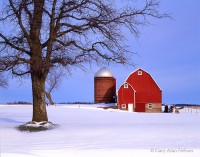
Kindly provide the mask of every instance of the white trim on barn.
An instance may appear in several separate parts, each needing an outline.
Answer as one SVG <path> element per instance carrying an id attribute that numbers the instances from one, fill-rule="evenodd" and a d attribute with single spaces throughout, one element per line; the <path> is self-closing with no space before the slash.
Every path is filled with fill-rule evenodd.
<path id="1" fill-rule="evenodd" d="M 124 83 L 124 88 L 128 88 L 129 83 L 128 85 L 128 83 Z"/>
<path id="2" fill-rule="evenodd" d="M 138 75 L 142 75 L 142 71 L 140 69 L 138 72 Z"/>
<path id="3" fill-rule="evenodd" d="M 122 104 L 122 108 L 121 106 L 122 109 L 126 109 L 126 104 Z"/>
<path id="4" fill-rule="evenodd" d="M 148 109 L 153 109 L 153 104 L 151 103 L 148 104 Z"/>

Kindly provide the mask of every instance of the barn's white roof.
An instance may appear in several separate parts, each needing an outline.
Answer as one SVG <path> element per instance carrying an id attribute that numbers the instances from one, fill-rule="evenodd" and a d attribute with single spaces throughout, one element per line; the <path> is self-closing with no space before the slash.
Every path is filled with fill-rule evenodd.
<path id="1" fill-rule="evenodd" d="M 95 73 L 95 77 L 113 77 L 113 74 L 112 73 L 108 68 L 104 67 L 100 69 Z"/>

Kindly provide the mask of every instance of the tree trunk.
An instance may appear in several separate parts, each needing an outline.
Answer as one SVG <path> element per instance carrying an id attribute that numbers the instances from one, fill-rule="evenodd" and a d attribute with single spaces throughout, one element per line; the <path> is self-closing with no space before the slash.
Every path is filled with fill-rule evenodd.
<path id="1" fill-rule="evenodd" d="M 46 109 L 45 94 L 45 79 L 41 77 L 36 74 L 32 73 L 31 75 L 32 83 L 32 87 L 33 103 L 33 114 L 32 121 L 40 122 L 43 121 L 48 121 L 47 113 Z"/>

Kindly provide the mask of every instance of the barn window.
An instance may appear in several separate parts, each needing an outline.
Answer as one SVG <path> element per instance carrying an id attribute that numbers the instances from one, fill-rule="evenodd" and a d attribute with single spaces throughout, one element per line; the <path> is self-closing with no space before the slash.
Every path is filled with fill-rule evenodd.
<path id="1" fill-rule="evenodd" d="M 128 84 L 126 82 L 124 85 L 124 88 L 128 88 Z"/>
<path id="2" fill-rule="evenodd" d="M 148 104 L 148 108 L 151 109 L 153 108 L 153 104 Z"/>
<path id="3" fill-rule="evenodd" d="M 142 71 L 138 71 L 138 75 L 142 75 Z"/>
<path id="4" fill-rule="evenodd" d="M 122 109 L 125 109 L 126 108 L 126 104 L 122 104 Z"/>

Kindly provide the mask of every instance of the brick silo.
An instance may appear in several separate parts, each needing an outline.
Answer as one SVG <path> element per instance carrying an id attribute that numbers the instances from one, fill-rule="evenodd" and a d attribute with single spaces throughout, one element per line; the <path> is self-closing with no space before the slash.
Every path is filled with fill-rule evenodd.
<path id="1" fill-rule="evenodd" d="M 96 72 L 94 79 L 94 95 L 95 103 L 115 103 L 116 93 L 116 80 L 113 76 L 112 72 L 108 69 L 104 67 L 102 68 Z"/>

